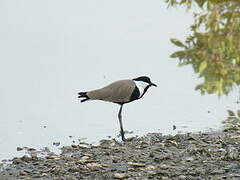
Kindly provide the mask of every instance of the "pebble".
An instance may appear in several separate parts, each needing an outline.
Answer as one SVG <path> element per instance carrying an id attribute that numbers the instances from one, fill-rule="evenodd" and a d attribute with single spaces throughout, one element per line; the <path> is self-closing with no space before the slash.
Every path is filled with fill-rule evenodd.
<path id="1" fill-rule="evenodd" d="M 188 157 L 184 159 L 189 162 L 194 161 L 194 158 L 192 157 Z"/>
<path id="2" fill-rule="evenodd" d="M 146 165 L 142 163 L 129 162 L 127 164 L 134 167 L 144 167 Z"/>
<path id="3" fill-rule="evenodd" d="M 125 173 L 115 173 L 114 176 L 114 178 L 118 179 L 122 179 L 127 178 L 127 174 Z"/>
<path id="4" fill-rule="evenodd" d="M 184 180 L 188 178 L 184 175 L 180 175 L 178 178 L 181 180 Z"/>
<path id="5" fill-rule="evenodd" d="M 147 171 L 155 170 L 156 168 L 156 167 L 152 165 L 149 165 L 145 168 L 143 169 Z"/>
<path id="6" fill-rule="evenodd" d="M 90 148 L 90 145 L 86 144 L 78 144 L 78 147 L 81 148 Z"/>
<path id="7" fill-rule="evenodd" d="M 21 176 L 25 176 L 29 174 L 23 170 L 19 172 L 20 177 Z"/>
<path id="8" fill-rule="evenodd" d="M 27 162 L 32 160 L 32 158 L 26 155 L 22 156 L 20 159 L 23 161 Z"/>
<path id="9" fill-rule="evenodd" d="M 87 166 L 87 167 L 91 169 L 102 168 L 102 165 L 98 163 L 89 163 L 85 165 Z"/>
<path id="10" fill-rule="evenodd" d="M 172 167 L 172 166 L 164 164 L 160 165 L 160 168 L 163 169 L 168 169 Z"/>
<path id="11" fill-rule="evenodd" d="M 22 151 L 24 149 L 21 147 L 17 147 L 17 151 Z"/>

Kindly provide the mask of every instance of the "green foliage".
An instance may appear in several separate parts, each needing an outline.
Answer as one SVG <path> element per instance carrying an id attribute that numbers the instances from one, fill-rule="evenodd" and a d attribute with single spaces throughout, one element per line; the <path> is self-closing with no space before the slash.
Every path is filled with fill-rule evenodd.
<path id="1" fill-rule="evenodd" d="M 166 0 L 169 6 L 177 6 L 181 5 L 186 7 L 187 10 L 198 7 L 198 13 L 194 13 L 195 23 L 191 27 L 191 33 L 184 42 L 182 42 L 176 39 L 171 39 L 172 43 L 182 49 L 182 50 L 173 53 L 170 57 L 179 59 L 179 65 L 192 65 L 195 73 L 199 74 L 199 77 L 203 78 L 203 82 L 195 87 L 196 89 L 201 91 L 202 94 L 207 93 L 215 93 L 221 95 L 228 94 L 236 85 L 240 85 L 240 0 Z"/>
<path id="2" fill-rule="evenodd" d="M 235 112 L 231 110 L 227 110 L 228 114 L 228 115 L 227 119 L 222 122 L 222 123 L 226 125 L 226 127 L 230 128 L 231 129 L 239 129 L 240 127 L 240 110 L 237 110 L 236 114 Z"/>

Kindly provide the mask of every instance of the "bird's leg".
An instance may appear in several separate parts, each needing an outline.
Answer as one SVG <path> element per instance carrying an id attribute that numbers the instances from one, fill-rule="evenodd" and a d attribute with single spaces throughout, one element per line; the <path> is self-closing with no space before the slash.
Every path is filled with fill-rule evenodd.
<path id="1" fill-rule="evenodd" d="M 122 112 L 122 109 L 123 105 L 121 105 L 120 108 L 118 115 L 120 126 L 120 132 L 122 140 L 122 141 L 126 141 L 125 137 L 124 136 L 124 132 L 122 122 L 122 114 L 121 116 Z"/>

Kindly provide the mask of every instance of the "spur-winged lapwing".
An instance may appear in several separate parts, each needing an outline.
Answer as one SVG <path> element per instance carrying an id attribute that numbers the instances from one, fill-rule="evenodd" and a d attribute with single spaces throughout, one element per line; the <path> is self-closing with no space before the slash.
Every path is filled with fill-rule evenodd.
<path id="1" fill-rule="evenodd" d="M 145 76 L 142 76 L 131 80 L 130 79 L 126 80 L 120 80 L 112 83 L 107 86 L 100 89 L 84 92 L 79 92 L 78 94 L 78 98 L 84 98 L 80 100 L 83 102 L 90 100 L 101 100 L 116 103 L 120 105 L 120 109 L 118 115 L 119 120 L 120 124 L 120 131 L 122 140 L 125 141 L 124 132 L 122 122 L 122 114 L 121 116 L 123 104 L 131 102 L 138 99 L 142 98 L 143 96 L 149 88 L 149 87 L 153 86 L 157 87 L 158 86 L 151 82 L 150 78 Z"/>

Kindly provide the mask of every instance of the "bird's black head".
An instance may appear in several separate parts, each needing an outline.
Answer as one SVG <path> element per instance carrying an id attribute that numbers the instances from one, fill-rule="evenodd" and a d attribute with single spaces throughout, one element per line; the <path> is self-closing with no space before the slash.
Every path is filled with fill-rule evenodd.
<path id="1" fill-rule="evenodd" d="M 157 85 L 151 82 L 150 78 L 146 76 L 141 76 L 132 80 L 136 81 L 140 81 L 148 83 L 150 86 L 153 86 L 157 87 Z"/>

